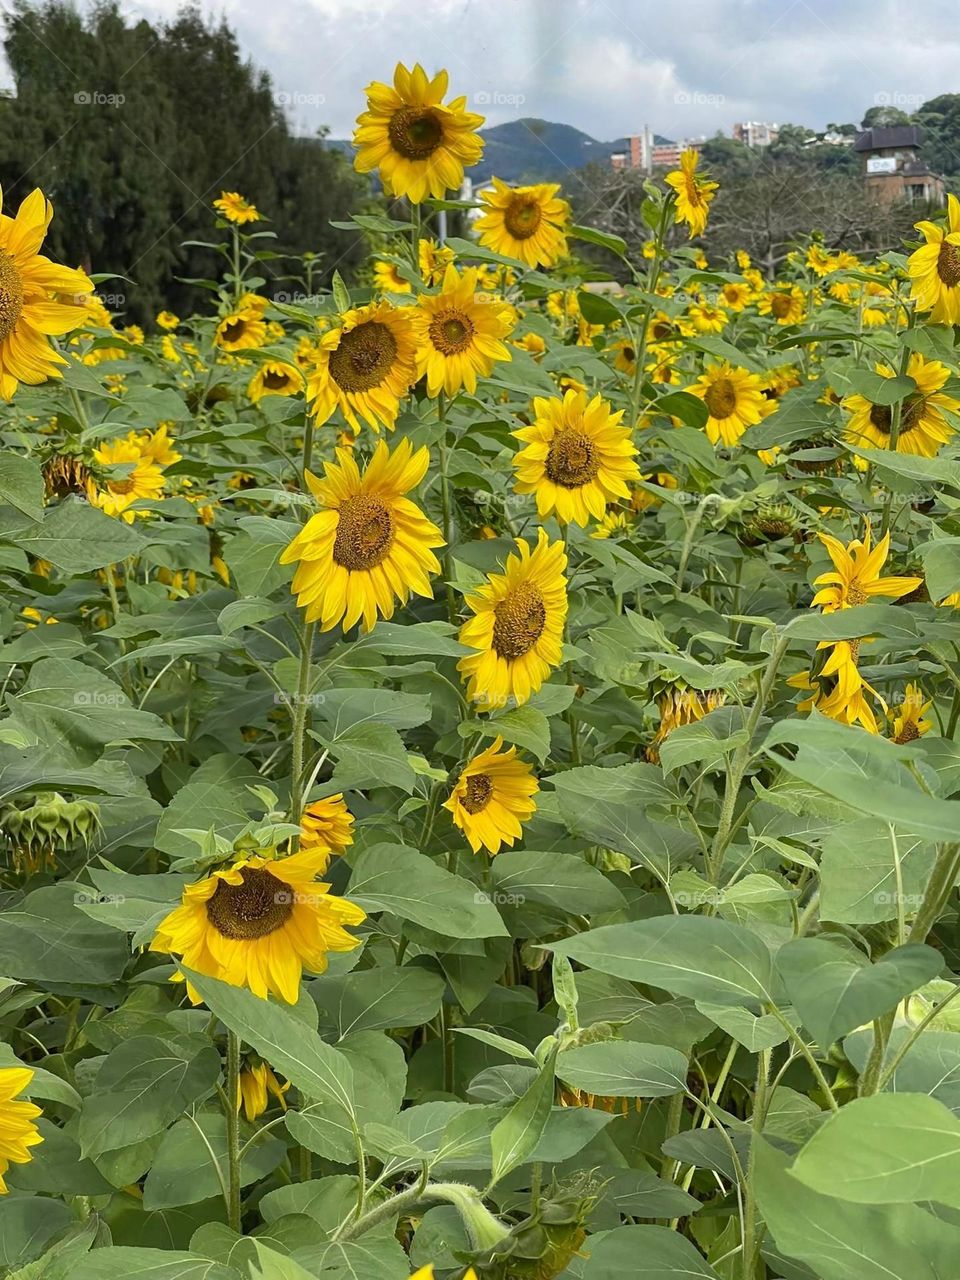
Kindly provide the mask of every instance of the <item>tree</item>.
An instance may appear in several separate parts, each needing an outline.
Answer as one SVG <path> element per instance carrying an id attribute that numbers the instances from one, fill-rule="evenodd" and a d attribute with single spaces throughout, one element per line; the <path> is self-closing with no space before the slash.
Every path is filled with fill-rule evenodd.
<path id="1" fill-rule="evenodd" d="M 933 171 L 949 177 L 960 175 L 960 94 L 943 94 L 921 105 L 915 116 L 915 122 L 924 129 L 923 159 Z"/>
<path id="2" fill-rule="evenodd" d="M 862 124 L 863 130 L 879 127 L 892 127 L 900 125 L 907 125 L 911 123 L 910 116 L 901 109 L 887 105 L 875 105 L 867 110 L 864 114 Z"/>

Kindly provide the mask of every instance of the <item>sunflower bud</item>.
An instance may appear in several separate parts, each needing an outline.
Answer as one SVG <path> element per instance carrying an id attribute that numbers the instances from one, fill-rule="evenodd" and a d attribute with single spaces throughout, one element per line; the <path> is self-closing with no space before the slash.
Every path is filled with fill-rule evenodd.
<path id="1" fill-rule="evenodd" d="M 46 866 L 52 869 L 56 865 L 57 855 L 82 844 L 86 849 L 100 826 L 100 812 L 97 804 L 84 798 L 69 801 L 57 792 L 45 792 L 32 797 L 23 796 L 0 809 L 0 840 L 11 851 L 14 866 L 18 872 L 34 873 Z"/>
<path id="2" fill-rule="evenodd" d="M 563 1273 L 578 1253 L 586 1238 L 586 1222 L 602 1187 L 590 1174 L 581 1174 L 568 1184 L 554 1184 L 542 1198 L 529 1217 L 517 1224 L 506 1239 L 498 1245 L 489 1263 L 481 1268 L 480 1274 L 493 1280 L 552 1280 Z"/>

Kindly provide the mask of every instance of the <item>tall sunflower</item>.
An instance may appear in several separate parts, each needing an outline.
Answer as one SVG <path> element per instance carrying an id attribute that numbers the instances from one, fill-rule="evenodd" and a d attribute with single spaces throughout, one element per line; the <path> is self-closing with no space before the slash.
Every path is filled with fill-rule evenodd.
<path id="1" fill-rule="evenodd" d="M 254 205 L 237 192 L 222 191 L 220 197 L 213 201 L 213 206 L 222 216 L 235 225 L 243 225 L 261 220 L 261 215 Z"/>
<path id="2" fill-rule="evenodd" d="M 417 342 L 417 377 L 426 376 L 428 396 L 435 397 L 442 391 L 451 396 L 464 387 L 471 394 L 475 393 L 478 376 L 489 376 L 496 360 L 511 360 L 511 353 L 502 340 L 512 329 L 514 320 L 504 303 L 482 299 L 477 294 L 477 273 L 475 269 L 466 269 L 461 276 L 451 263 L 444 273 L 442 291 L 436 295 L 421 295 L 413 315 L 413 327 Z"/>
<path id="3" fill-rule="evenodd" d="M 555 511 L 559 520 L 585 526 L 591 517 L 602 519 L 607 503 L 630 498 L 630 484 L 641 479 L 635 458 L 637 450 L 630 437 L 630 430 L 621 424 L 624 410 L 615 411 L 598 393 L 589 403 L 586 392 L 569 390 L 563 397 L 535 397 L 534 402 L 534 422 L 512 433 L 525 445 L 515 456 L 513 464 L 517 472 L 516 491 L 522 494 L 535 493 L 539 515 L 543 518 Z"/>
<path id="4" fill-rule="evenodd" d="M 316 349 L 316 358 L 308 372 L 307 396 L 318 426 L 324 424 L 338 408 L 356 433 L 360 431 L 359 415 L 376 431 L 382 425 L 393 429 L 402 399 L 416 380 L 416 343 L 409 308 L 397 308 L 385 300 L 347 311 L 341 318 L 340 326 L 324 334 Z"/>
<path id="5" fill-rule="evenodd" d="M 344 801 L 342 792 L 308 804 L 303 811 L 301 818 L 300 850 L 314 850 L 327 856 L 320 871 L 325 871 L 331 855 L 342 855 L 354 839 L 352 830 L 354 819 Z"/>
<path id="6" fill-rule="evenodd" d="M 916 390 L 902 401 L 896 451 L 933 458 L 957 429 L 944 417 L 944 413 L 957 413 L 960 409 L 960 401 L 941 391 L 952 375 L 948 367 L 939 361 L 926 359 L 917 352 L 910 356 L 906 372 L 916 383 Z M 893 414 L 891 405 L 875 404 L 863 395 L 855 394 L 844 399 L 843 406 L 851 415 L 844 429 L 845 437 L 855 446 L 890 449 Z M 881 363 L 876 363 L 875 371 L 886 379 L 896 376 L 893 370 Z"/>
<path id="7" fill-rule="evenodd" d="M 676 193 L 676 219 L 688 225 L 690 238 L 702 235 L 706 228 L 709 206 L 719 185 L 696 174 L 699 161 L 699 151 L 689 147 L 680 154 L 680 168 L 667 174 L 665 181 Z"/>
<path id="8" fill-rule="evenodd" d="M 524 539 L 516 539 L 520 555 L 510 554 L 503 574 L 491 574 L 476 592 L 466 596 L 466 603 L 475 616 L 463 624 L 459 636 L 460 642 L 476 652 L 459 660 L 458 669 L 468 683 L 468 697 L 481 711 L 504 706 L 512 695 L 519 706 L 538 690 L 552 670 L 561 664 L 563 635 L 567 611 L 566 554 L 562 541 L 550 543 L 545 530 L 540 528 L 536 547 L 532 550 Z"/>
<path id="9" fill-rule="evenodd" d="M 33 1122 L 41 1113 L 41 1109 L 32 1103 L 16 1099 L 18 1094 L 28 1087 L 34 1076 L 34 1071 L 23 1067 L 0 1067 L 0 1195 L 8 1192 L 4 1177 L 11 1163 L 20 1164 L 28 1162 L 33 1158 L 28 1149 L 44 1141 Z"/>
<path id="10" fill-rule="evenodd" d="M 567 233 L 570 217 L 569 203 L 558 196 L 560 184 L 542 184 L 512 187 L 493 176 L 493 190 L 485 189 L 480 192 L 480 198 L 487 211 L 472 224 L 478 233 L 481 245 L 498 253 L 518 259 L 530 267 L 553 267 L 567 252 Z"/>
<path id="11" fill-rule="evenodd" d="M 311 517 L 280 556 L 280 563 L 299 562 L 291 587 L 308 621 L 319 621 L 324 632 L 341 623 L 345 632 L 362 619 L 362 630 L 370 631 L 379 616 L 391 618 L 397 601 L 404 605 L 412 593 L 432 599 L 429 575 L 441 571 L 432 549 L 444 545 L 440 531 L 405 494 L 421 482 L 430 462 L 426 446 L 414 452 L 405 438 L 392 453 L 381 440 L 362 476 L 350 450 L 337 448 L 337 463 L 324 463 L 325 479 L 307 473 L 307 483 L 322 509 Z"/>
<path id="12" fill-rule="evenodd" d="M 374 81 L 367 88 L 367 109 L 358 118 L 353 143 L 356 150 L 354 165 L 358 172 L 367 173 L 377 168 L 386 192 L 419 204 L 429 195 L 441 199 L 447 190 L 460 190 L 464 169 L 477 163 L 483 154 L 483 139 L 476 135 L 485 118 L 467 111 L 465 96 L 443 103 L 448 87 L 448 73 L 442 70 L 430 80 L 419 62 L 411 71 L 398 62 L 392 86 Z"/>
<path id="13" fill-rule="evenodd" d="M 707 367 L 694 386 L 687 388 L 689 393 L 703 400 L 709 415 L 704 428 L 709 439 L 715 446 L 719 441 L 728 446 L 737 444 L 747 427 L 760 422 L 772 409 L 764 396 L 762 382 L 759 376 L 725 362 Z"/>
<path id="14" fill-rule="evenodd" d="M 184 888 L 182 902 L 159 923 L 151 947 L 153 951 L 181 956 L 184 967 L 247 989 L 264 999 L 269 992 L 292 1004 L 298 1001 L 302 972 L 324 973 L 329 952 L 348 952 L 360 944 L 358 938 L 346 932 L 345 926 L 357 926 L 366 918 L 362 908 L 329 892 L 330 886 L 316 881 L 324 857 L 313 850 L 278 859 L 245 857 Z M 201 1003 L 200 995 L 187 983 L 187 991 L 192 1003 Z"/>
<path id="15" fill-rule="evenodd" d="M 845 546 L 833 536 L 823 533 L 818 534 L 833 563 L 833 569 L 818 576 L 813 584 L 820 588 L 814 596 L 811 607 L 820 606 L 826 614 L 864 604 L 876 597 L 899 598 L 916 589 L 923 581 L 920 577 L 879 576 L 889 552 L 890 534 L 886 533 L 873 548 L 871 544 L 871 531 L 868 524 L 864 540 L 855 539 Z"/>
<path id="16" fill-rule="evenodd" d="M 503 751 L 503 738 L 498 736 L 491 746 L 474 757 L 463 769 L 456 785 L 444 806 L 451 814 L 455 826 L 462 831 L 475 854 L 483 847 L 492 855 L 497 854 L 503 845 L 510 847 L 522 836 L 522 823 L 530 819 L 537 808 L 533 797 L 540 787 L 530 766 L 517 758 L 516 746 Z"/>
<path id="17" fill-rule="evenodd" d="M 915 300 L 919 311 L 930 312 L 931 322 L 953 325 L 960 322 L 960 201 L 951 193 L 947 199 L 947 219 L 945 227 L 924 219 L 915 225 L 925 240 L 924 244 L 910 255 L 906 268 L 911 281 L 911 297 Z"/>
<path id="18" fill-rule="evenodd" d="M 20 384 L 35 385 L 62 374 L 59 368 L 67 362 L 51 345 L 48 337 L 63 335 L 81 326 L 88 317 L 88 301 L 95 288 L 84 272 L 56 265 L 38 253 L 53 215 L 53 207 L 38 188 L 21 203 L 15 217 L 0 215 L 0 397 L 9 402 Z"/>

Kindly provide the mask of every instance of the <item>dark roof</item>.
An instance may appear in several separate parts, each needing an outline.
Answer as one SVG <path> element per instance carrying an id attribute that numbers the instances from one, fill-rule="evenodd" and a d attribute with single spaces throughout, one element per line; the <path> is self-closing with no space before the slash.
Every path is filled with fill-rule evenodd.
<path id="1" fill-rule="evenodd" d="M 921 147 L 923 140 L 923 130 L 918 126 L 902 126 L 883 127 L 867 129 L 858 135 L 854 144 L 854 149 L 859 152 L 865 152 L 889 148 L 906 147 Z"/>
<path id="2" fill-rule="evenodd" d="M 927 164 L 921 160 L 906 162 L 903 166 L 902 172 L 904 176 L 912 177 L 929 176 L 935 176 L 929 168 Z"/>

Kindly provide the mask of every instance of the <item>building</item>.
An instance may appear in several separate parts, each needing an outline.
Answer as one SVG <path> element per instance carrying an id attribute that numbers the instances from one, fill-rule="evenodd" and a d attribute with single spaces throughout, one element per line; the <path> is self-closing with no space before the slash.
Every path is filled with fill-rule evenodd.
<path id="1" fill-rule="evenodd" d="M 921 127 L 910 125 L 898 125 L 889 127 L 869 128 L 857 135 L 853 149 L 863 158 L 863 172 L 866 191 L 886 203 L 902 200 L 920 203 L 928 202 L 942 204 L 945 197 L 944 179 L 931 172 L 921 157 L 923 134 Z"/>
<path id="2" fill-rule="evenodd" d="M 752 121 L 738 122 L 733 125 L 733 138 L 752 148 L 766 147 L 777 141 L 779 134 L 779 125 L 775 123 Z"/>
<path id="3" fill-rule="evenodd" d="M 674 141 L 663 139 L 657 142 L 649 127 L 645 127 L 643 133 L 635 135 L 628 135 L 624 140 L 625 148 L 611 154 L 610 161 L 613 169 L 640 169 L 650 174 L 655 168 L 677 169 L 681 152 L 685 149 L 700 149 L 706 140 L 705 138 Z"/>

